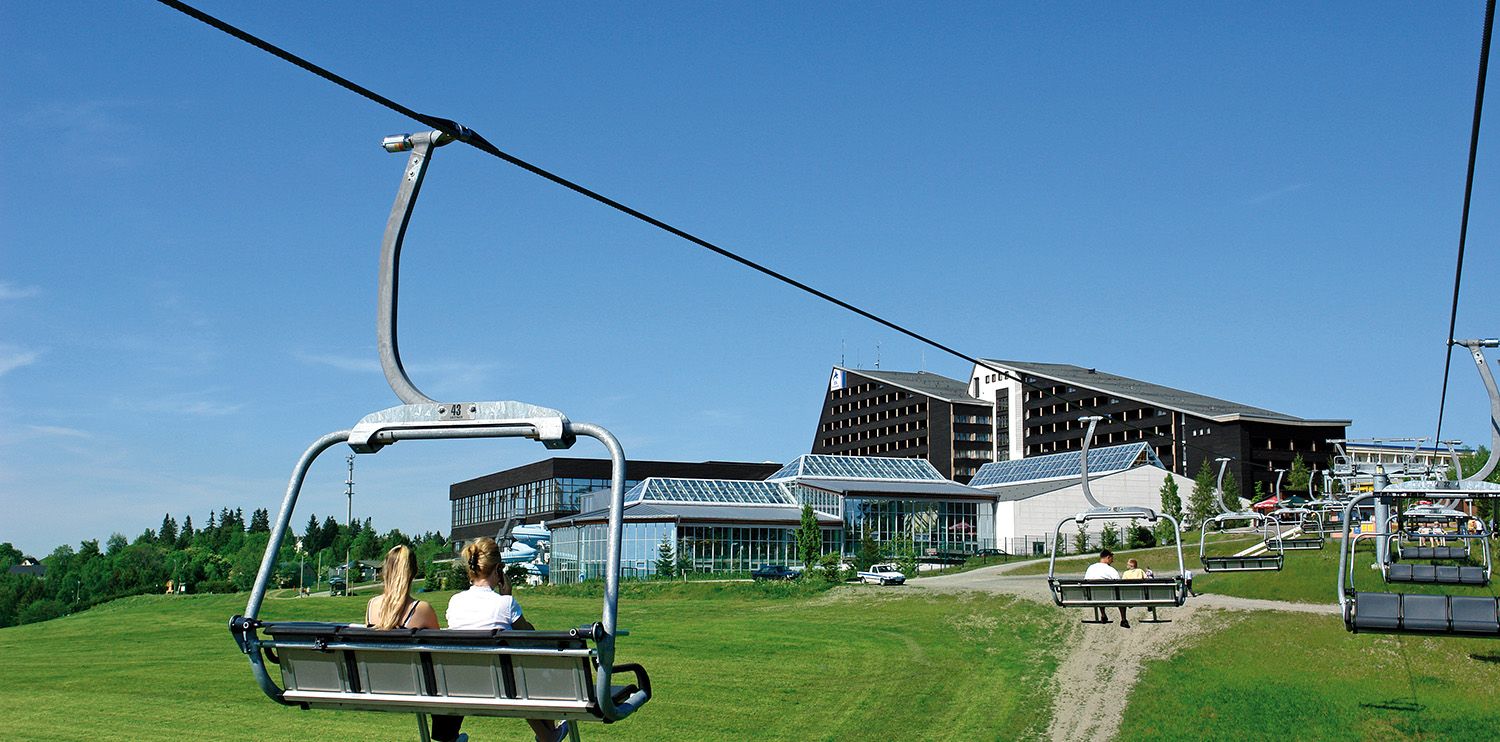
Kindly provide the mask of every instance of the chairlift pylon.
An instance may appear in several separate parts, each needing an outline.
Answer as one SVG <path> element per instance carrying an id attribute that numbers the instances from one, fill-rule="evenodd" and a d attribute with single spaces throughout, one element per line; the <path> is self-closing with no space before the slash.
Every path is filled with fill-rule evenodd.
<path id="1" fill-rule="evenodd" d="M 397 339 L 399 259 L 405 232 L 433 151 L 453 139 L 435 131 L 387 138 L 381 144 L 389 153 L 410 152 L 382 242 L 377 329 L 382 370 L 401 404 L 367 415 L 351 429 L 332 432 L 314 441 L 296 463 L 244 613 L 231 619 L 230 629 L 263 692 L 277 703 L 304 708 L 416 713 L 421 739 L 428 739 L 427 714 L 615 722 L 629 716 L 652 698 L 650 679 L 641 665 L 615 663 L 616 638 L 627 633 L 617 627 L 625 457 L 617 438 L 599 425 L 573 421 L 560 411 L 516 401 L 437 402 L 417 389 L 402 366 Z M 590 625 L 562 631 L 477 630 L 473 631 L 399 629 L 382 631 L 329 623 L 264 622 L 258 618 L 273 569 L 309 468 L 322 452 L 344 443 L 356 454 L 373 454 L 398 441 L 528 437 L 556 450 L 570 448 L 578 436 L 595 438 L 609 450 L 611 469 L 605 584 L 601 619 Z M 279 664 L 282 684 L 277 686 L 265 663 Z M 616 673 L 630 673 L 632 683 L 615 685 Z M 568 732 L 577 740 L 577 723 Z"/>

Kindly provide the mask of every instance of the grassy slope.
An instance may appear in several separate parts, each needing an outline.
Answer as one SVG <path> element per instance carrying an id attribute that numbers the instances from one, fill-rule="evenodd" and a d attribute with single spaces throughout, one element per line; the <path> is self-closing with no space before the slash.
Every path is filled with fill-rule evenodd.
<path id="1" fill-rule="evenodd" d="M 1199 591 L 1244 597 L 1315 603 L 1335 603 L 1337 594 L 1338 542 L 1330 539 L 1322 550 L 1286 551 L 1284 568 L 1280 572 L 1197 574 L 1194 587 Z M 1485 588 L 1407 584 L 1385 585 L 1378 571 L 1368 569 L 1373 562 L 1373 546 L 1361 541 L 1355 563 L 1355 585 L 1360 590 L 1414 593 L 1445 593 L 1469 595 L 1496 595 L 1494 584 Z"/>
<path id="2" fill-rule="evenodd" d="M 615 726 L 588 725 L 586 735 L 616 739 L 884 739 L 934 737 L 1005 739 L 1036 736 L 1046 728 L 1047 679 L 1055 667 L 1064 624 L 1047 608 L 996 597 L 923 595 L 898 589 L 811 593 L 778 586 L 739 585 L 676 585 L 633 589 L 621 602 L 621 626 L 633 632 L 621 642 L 620 661 L 640 661 L 652 674 L 657 696 L 639 715 Z M 307 712 L 276 706 L 260 693 L 226 631 L 227 617 L 243 609 L 243 599 L 233 595 L 130 598 L 52 622 L 0 630 L 0 666 L 6 671 L 0 694 L 5 739 L 414 739 L 412 716 L 362 713 Z M 541 626 L 576 626 L 597 618 L 598 598 L 558 591 L 522 594 L 528 616 Z M 351 620 L 362 615 L 363 598 L 268 600 L 267 619 Z M 472 718 L 465 729 L 484 739 L 527 738 L 522 721 Z M 441 614 L 447 594 L 430 595 Z"/>
<path id="3" fill-rule="evenodd" d="M 1229 626 L 1165 661 L 1149 663 L 1130 699 L 1119 739 L 1323 739 L 1494 739 L 1500 736 L 1500 646 L 1488 639 L 1414 638 L 1347 633 L 1337 617 L 1259 612 L 1251 614 L 1231 614 Z"/>

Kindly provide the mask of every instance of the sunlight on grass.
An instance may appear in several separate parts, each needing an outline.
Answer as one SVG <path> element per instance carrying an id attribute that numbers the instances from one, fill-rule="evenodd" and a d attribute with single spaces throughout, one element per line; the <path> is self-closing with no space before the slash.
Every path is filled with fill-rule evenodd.
<path id="1" fill-rule="evenodd" d="M 968 738 L 1033 737 L 1045 730 L 1049 678 L 1056 666 L 1067 626 L 1047 607 L 994 596 L 936 595 L 897 589 L 871 595 L 849 590 L 823 591 L 782 586 L 677 584 L 633 586 L 621 602 L 621 626 L 632 633 L 620 641 L 619 660 L 645 664 L 658 696 L 636 716 L 615 725 L 587 725 L 590 739 L 912 739 L 940 735 Z M 50 622 L 0 630 L 0 664 L 7 673 L 0 697 L 8 721 L 5 739 L 220 739 L 225 740 L 414 739 L 416 725 L 410 715 L 301 711 L 277 706 L 261 694 L 227 632 L 228 617 L 243 610 L 243 596 L 141 596 Z M 520 592 L 527 615 L 541 627 L 574 626 L 598 619 L 599 600 L 580 593 Z M 267 601 L 265 618 L 350 621 L 362 616 L 362 598 L 310 598 Z M 475 718 L 464 727 L 481 739 L 524 739 L 523 721 Z M 441 616 L 449 594 L 428 594 Z"/>

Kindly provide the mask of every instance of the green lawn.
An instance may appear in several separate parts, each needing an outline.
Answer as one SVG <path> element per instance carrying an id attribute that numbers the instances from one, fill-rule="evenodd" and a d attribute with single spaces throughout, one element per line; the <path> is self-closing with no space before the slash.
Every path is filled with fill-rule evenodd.
<path id="1" fill-rule="evenodd" d="M 620 641 L 619 661 L 643 663 L 651 673 L 657 697 L 637 715 L 615 726 L 589 725 L 583 731 L 589 738 L 628 739 L 1013 739 L 1039 736 L 1047 726 L 1048 679 L 1057 664 L 1068 622 L 1047 606 L 976 595 L 933 595 L 903 590 L 822 592 L 797 586 L 732 584 L 631 585 L 621 602 L 621 626 L 633 632 Z M 227 632 L 227 618 L 243 609 L 243 596 L 141 596 L 49 622 L 0 630 L 1 704 L 6 740 L 109 739 L 305 740 L 310 739 L 415 739 L 413 716 L 304 711 L 276 706 L 259 692 Z M 577 588 L 520 593 L 527 615 L 541 627 L 574 626 L 596 619 L 600 601 Z M 267 601 L 265 619 L 357 620 L 363 613 L 362 598 L 312 598 Z M 465 726 L 478 739 L 529 739 L 521 720 L 473 719 Z M 449 594 L 429 594 L 441 615 Z"/>
<path id="2" fill-rule="evenodd" d="M 1500 736 L 1500 645 L 1492 639 L 1419 638 L 1346 633 L 1338 617 L 1257 612 L 1219 616 L 1228 626 L 1166 660 L 1148 663 L 1129 701 L 1119 739 L 1322 740 L 1355 739 L 1494 739 Z"/>

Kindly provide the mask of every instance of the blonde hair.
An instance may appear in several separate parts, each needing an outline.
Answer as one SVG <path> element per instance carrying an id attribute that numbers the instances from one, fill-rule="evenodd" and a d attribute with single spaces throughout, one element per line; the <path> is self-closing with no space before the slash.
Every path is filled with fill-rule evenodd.
<path id="1" fill-rule="evenodd" d="M 399 628 L 404 617 L 403 611 L 407 606 L 410 588 L 416 568 L 415 557 L 411 549 L 404 545 L 398 545 L 389 550 L 384 562 L 383 571 L 384 589 L 372 624 L 374 628 L 385 630 Z"/>
<path id="2" fill-rule="evenodd" d="M 510 594 L 509 582 L 504 573 L 500 549 L 497 543 L 487 536 L 476 540 L 463 548 L 461 555 L 469 580 L 473 583 L 488 579 L 491 574 L 495 575 L 500 594 Z"/>

